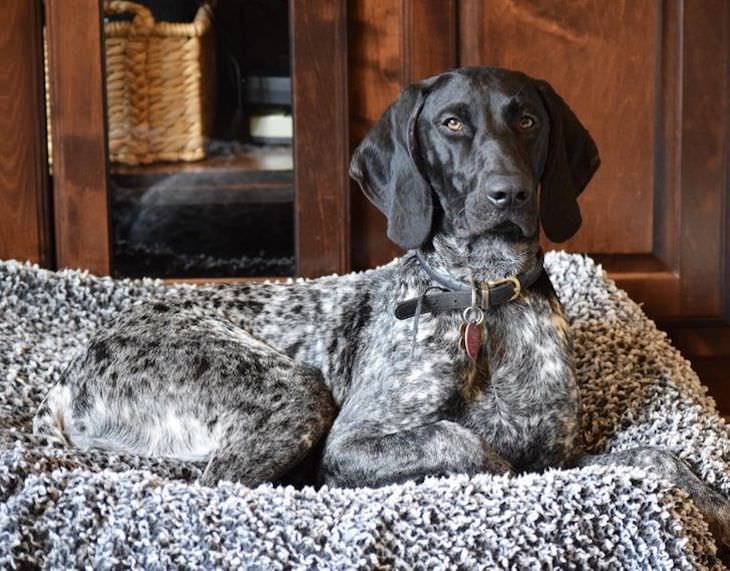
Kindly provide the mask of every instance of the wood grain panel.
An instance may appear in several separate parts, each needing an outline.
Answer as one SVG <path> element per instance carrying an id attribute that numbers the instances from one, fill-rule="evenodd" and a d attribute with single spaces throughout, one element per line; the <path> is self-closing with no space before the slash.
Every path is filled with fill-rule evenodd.
<path id="1" fill-rule="evenodd" d="M 371 126 L 385 109 L 400 93 L 402 81 L 402 13 L 400 3 L 386 0 L 349 0 L 348 5 L 349 67 L 351 143 L 352 149 L 362 140 Z M 400 250 L 386 238 L 386 220 L 369 202 L 354 182 L 351 187 L 352 239 L 352 252 L 353 268 L 358 270 L 370 268 L 386 262 L 399 254 Z"/>
<path id="2" fill-rule="evenodd" d="M 357 145 L 388 105 L 393 102 L 403 88 L 413 81 L 433 75 L 455 66 L 456 62 L 456 0 L 349 0 L 349 40 L 351 144 Z M 386 238 L 386 219 L 365 198 L 357 186 L 352 184 L 353 268 L 366 269 L 387 262 L 402 252 Z"/>
<path id="3" fill-rule="evenodd" d="M 457 0 L 434 0 L 426 2 L 422 0 L 407 0 L 402 2 L 404 31 L 403 36 L 403 61 L 402 82 L 404 87 L 414 81 L 438 74 L 456 66 L 457 60 Z"/>
<path id="4" fill-rule="evenodd" d="M 730 4 L 725 0 L 684 0 L 683 34 L 684 58 L 683 63 L 681 185 L 681 231 L 677 238 L 680 250 L 681 300 L 680 312 L 682 316 L 707 317 L 719 317 L 725 308 L 725 317 L 729 317 L 725 305 L 727 288 L 726 277 L 729 251 L 725 249 L 727 195 L 728 189 L 728 166 L 730 131 L 728 118 L 730 77 L 729 43 L 730 39 Z"/>
<path id="5" fill-rule="evenodd" d="M 581 252 L 639 253 L 652 251 L 652 196 L 654 185 L 653 159 L 657 56 L 657 32 L 658 14 L 655 2 L 630 0 L 566 2 L 562 0 L 462 0 L 460 65 L 487 65 L 521 70 L 533 76 L 545 78 L 565 98 L 595 138 L 602 155 L 602 166 L 580 202 L 586 230 L 582 230 L 562 247 Z"/>
<path id="6" fill-rule="evenodd" d="M 679 209 L 681 192 L 680 175 L 682 140 L 682 62 L 683 12 L 681 3 L 673 0 L 662 0 L 660 12 L 660 36 L 658 40 L 660 54 L 660 69 L 658 73 L 658 83 L 659 95 L 656 100 L 656 111 L 657 121 L 655 127 L 656 138 L 655 161 L 656 182 L 654 200 L 654 245 L 653 254 L 668 267 L 675 269 L 679 267 L 679 251 L 677 240 L 680 221 Z"/>
<path id="7" fill-rule="evenodd" d="M 296 197 L 295 202 L 297 273 L 309 277 L 338 272 L 346 272 L 350 270 L 349 205 L 349 181 L 347 170 L 349 155 L 347 80 L 347 26 L 346 3 L 339 0 L 308 0 L 308 2 L 291 2 L 294 125 L 296 142 L 294 152 Z"/>
<path id="8" fill-rule="evenodd" d="M 0 18 L 0 134 L 0 219 L 0 258 L 27 260 L 49 267 L 53 260 L 50 220 L 50 203 L 45 142 L 45 101 L 43 81 L 43 63 L 41 3 L 24 0 L 12 0 L 4 3 Z"/>
<path id="9" fill-rule="evenodd" d="M 85 268 L 96 274 L 109 275 L 111 270 L 109 219 L 107 184 L 106 124 L 102 24 L 100 0 L 46 0 L 46 17 L 49 61 L 54 173 L 54 211 L 57 267 Z"/>

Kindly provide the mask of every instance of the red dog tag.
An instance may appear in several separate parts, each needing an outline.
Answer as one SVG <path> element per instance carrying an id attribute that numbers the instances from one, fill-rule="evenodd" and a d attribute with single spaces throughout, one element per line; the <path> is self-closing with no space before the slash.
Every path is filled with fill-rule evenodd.
<path id="1" fill-rule="evenodd" d="M 469 358 L 472 362 L 476 362 L 478 358 L 482 342 L 482 338 L 483 322 L 477 323 L 467 323 L 464 332 L 464 348 Z"/>

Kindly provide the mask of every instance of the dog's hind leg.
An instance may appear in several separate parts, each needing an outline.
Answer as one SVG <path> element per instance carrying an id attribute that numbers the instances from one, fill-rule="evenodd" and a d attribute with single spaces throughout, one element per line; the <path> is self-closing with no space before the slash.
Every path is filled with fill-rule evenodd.
<path id="1" fill-rule="evenodd" d="M 280 355 L 279 363 L 267 369 L 264 377 L 256 380 L 262 389 L 254 399 L 247 395 L 231 408 L 218 444 L 214 451 L 201 478 L 201 483 L 211 486 L 221 480 L 230 480 L 253 486 L 266 481 L 278 480 L 303 460 L 329 429 L 335 415 L 335 406 L 318 370 L 295 362 Z"/>
<path id="2" fill-rule="evenodd" d="M 335 414 L 334 402 L 319 370 L 294 360 L 224 318 L 208 315 L 169 304 L 157 303 L 138 306 L 92 340 L 86 351 L 74 359 L 39 409 L 34 422 L 34 432 L 55 436 L 69 445 L 83 449 L 94 448 L 143 455 L 209 463 L 202 479 L 208 485 L 225 478 L 251 485 L 279 479 L 300 462 L 329 429 Z"/>
<path id="3" fill-rule="evenodd" d="M 670 452 L 652 447 L 640 447 L 617 452 L 583 456 L 576 465 L 580 467 L 591 465 L 625 465 L 644 469 L 659 476 L 688 493 L 695 504 L 703 514 L 716 541 L 721 545 L 730 546 L 730 501 L 718 492 L 712 489 L 695 475 L 687 464 Z"/>

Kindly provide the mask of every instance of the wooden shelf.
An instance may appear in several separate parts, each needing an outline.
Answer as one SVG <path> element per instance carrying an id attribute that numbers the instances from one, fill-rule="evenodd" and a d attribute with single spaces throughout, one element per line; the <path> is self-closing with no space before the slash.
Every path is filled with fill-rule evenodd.
<path id="1" fill-rule="evenodd" d="M 122 176 L 166 175 L 183 173 L 208 174 L 224 172 L 281 172 L 293 170 L 293 152 L 290 146 L 269 146 L 237 145 L 235 149 L 220 153 L 214 152 L 204 160 L 192 162 L 163 162 L 141 165 L 129 165 L 117 163 L 111 163 L 111 173 L 113 177 Z"/>
<path id="2" fill-rule="evenodd" d="M 179 204 L 244 203 L 277 203 L 294 201 L 292 158 L 292 148 L 283 146 L 258 147 L 241 145 L 236 147 L 236 152 L 213 155 L 204 160 L 190 163 L 155 163 L 147 165 L 131 165 L 113 164 L 111 168 L 111 186 L 116 196 L 129 198 L 154 188 L 158 203 Z"/>

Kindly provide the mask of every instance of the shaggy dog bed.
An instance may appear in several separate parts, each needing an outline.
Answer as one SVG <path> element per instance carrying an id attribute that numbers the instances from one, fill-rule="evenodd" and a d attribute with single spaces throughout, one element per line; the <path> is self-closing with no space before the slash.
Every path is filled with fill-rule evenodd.
<path id="1" fill-rule="evenodd" d="M 95 332 L 123 308 L 139 300 L 178 295 L 184 286 L 167 287 L 152 281 L 117 281 L 72 271 L 55 273 L 11 261 L 0 263 L 0 568 L 68 566 L 166 568 L 173 566 L 227 568 L 240 567 L 275 569 L 412 568 L 654 568 L 722 568 L 705 522 L 686 494 L 642 471 L 623 467 L 594 467 L 509 477 L 455 476 L 375 489 L 294 488 L 265 485 L 252 489 L 228 482 L 211 489 L 195 484 L 201 465 L 64 449 L 30 433 L 35 409 L 65 366 Z M 545 264 L 572 323 L 584 409 L 583 428 L 591 451 L 619 450 L 641 445 L 663 446 L 686 460 L 714 488 L 730 496 L 730 432 L 688 364 L 633 302 L 589 258 L 552 252 Z"/>

